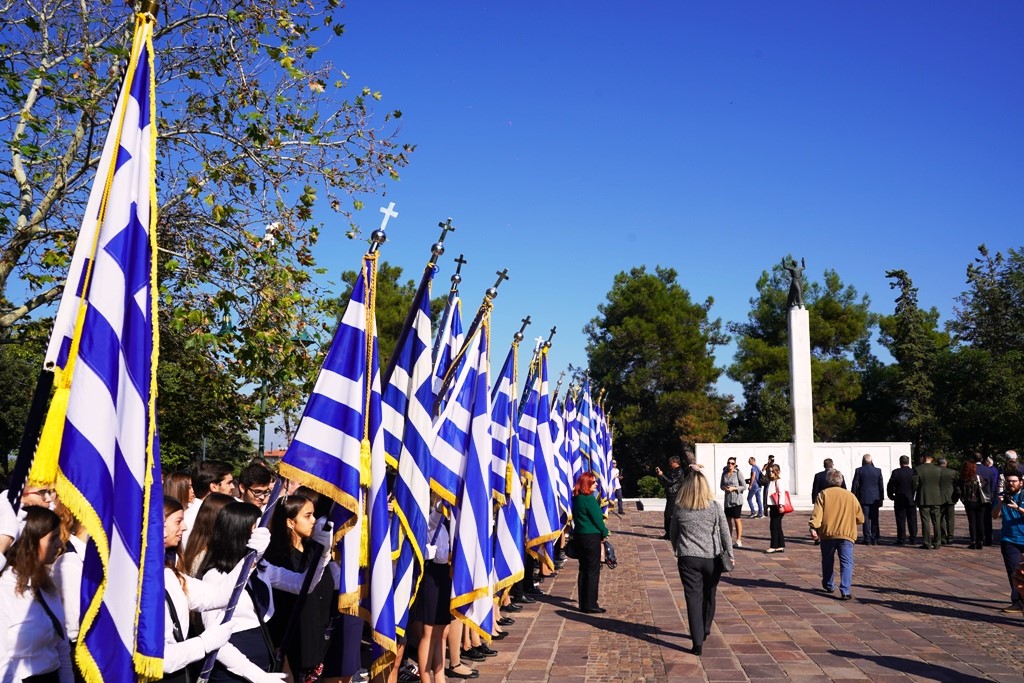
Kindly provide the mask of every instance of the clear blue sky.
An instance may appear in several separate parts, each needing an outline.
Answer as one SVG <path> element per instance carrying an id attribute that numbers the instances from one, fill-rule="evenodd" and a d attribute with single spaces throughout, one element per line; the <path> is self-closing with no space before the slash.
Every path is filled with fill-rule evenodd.
<path id="1" fill-rule="evenodd" d="M 558 325 L 552 368 L 585 364 L 583 325 L 596 314 L 617 272 L 641 265 L 674 267 L 695 301 L 714 296 L 713 314 L 727 322 L 745 319 L 758 275 L 788 253 L 805 257 L 813 281 L 828 267 L 871 298 L 873 311 L 891 313 L 893 299 L 883 272 L 904 267 L 919 286 L 922 306 L 937 306 L 947 320 L 979 243 L 998 251 L 1020 246 L 1024 199 L 1024 2 L 586 2 L 510 3 L 355 0 L 341 13 L 348 30 L 323 53 L 351 76 L 353 89 L 367 85 L 385 95 L 378 111 L 403 110 L 401 140 L 419 145 L 400 181 L 389 183 L 387 197 L 370 197 L 358 220 L 368 233 L 379 223 L 378 207 L 394 200 L 398 213 L 381 256 L 416 278 L 438 233 L 436 224 L 450 215 L 459 230 L 451 236 L 434 292 L 446 291 L 453 257 L 466 253 L 463 294 L 468 317 L 501 267 L 511 274 L 495 304 L 494 344 L 498 363 L 524 314 L 534 318 L 528 339 Z M 364 245 L 326 236 L 316 257 L 334 273 L 355 268 Z M 731 363 L 732 346 L 719 350 L 718 365 Z"/>

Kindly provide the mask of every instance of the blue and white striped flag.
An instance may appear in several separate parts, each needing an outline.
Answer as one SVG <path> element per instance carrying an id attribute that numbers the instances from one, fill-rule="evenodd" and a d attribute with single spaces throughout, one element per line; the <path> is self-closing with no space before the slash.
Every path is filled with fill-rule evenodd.
<path id="1" fill-rule="evenodd" d="M 161 678 L 164 641 L 163 520 L 156 415 L 156 376 L 158 343 L 156 281 L 156 241 L 157 209 L 154 176 L 156 139 L 155 80 L 152 40 L 154 18 L 138 15 L 131 54 L 77 242 L 46 358 L 48 367 L 54 368 L 56 386 L 30 477 L 35 482 L 53 482 L 63 502 L 83 524 L 90 538 L 85 555 L 81 588 L 81 622 L 76 658 L 85 678 L 92 682 Z"/>
<path id="2" fill-rule="evenodd" d="M 538 371 L 533 373 L 534 381 L 519 426 L 521 452 L 525 457 L 528 453 L 533 465 L 533 473 L 530 481 L 529 504 L 526 511 L 526 551 L 549 568 L 554 566 L 553 540 L 561 533 L 555 489 L 557 477 L 550 426 L 550 399 L 548 392 L 547 348 L 541 348 L 537 359 Z"/>
<path id="3" fill-rule="evenodd" d="M 569 480 L 571 486 L 575 484 L 576 479 L 582 471 L 582 459 L 580 451 L 580 443 L 578 419 L 578 415 L 575 398 L 577 391 L 575 387 L 571 387 L 567 394 L 563 409 L 566 428 L 566 445 L 568 454 Z"/>
<path id="4" fill-rule="evenodd" d="M 451 614 L 478 632 L 488 642 L 493 631 L 492 538 L 493 519 L 491 503 L 490 464 L 491 447 L 488 331 L 490 303 L 485 301 L 480 324 L 473 337 L 468 340 L 463 362 L 459 364 L 452 386 L 451 396 L 436 424 L 437 434 L 433 451 L 443 455 L 460 456 L 462 465 L 459 474 L 460 485 L 456 502 L 453 536 Z"/>
<path id="5" fill-rule="evenodd" d="M 504 502 L 498 510 L 494 540 L 494 549 L 492 582 L 496 593 L 509 587 L 524 576 L 523 535 L 524 506 L 523 491 L 519 469 L 519 443 L 517 427 L 517 363 L 518 341 L 514 341 L 494 388 L 491 413 L 492 461 L 502 461 L 506 466 L 503 483 Z"/>
<path id="6" fill-rule="evenodd" d="M 592 426 L 592 438 L 593 450 L 592 460 L 596 463 L 594 471 L 598 481 L 598 497 L 605 514 L 614 491 L 609 487 L 611 466 L 607 451 L 607 428 L 602 404 L 599 400 L 594 406 Z"/>
<path id="7" fill-rule="evenodd" d="M 463 347 L 463 332 L 461 316 L 461 301 L 456 289 L 450 292 L 436 342 L 437 354 L 434 360 L 433 391 L 435 398 L 435 408 L 432 414 L 440 414 L 451 393 L 452 382 L 449 381 L 446 395 L 440 395 L 448 375 L 456 373 L 458 363 L 462 362 L 459 352 Z M 430 473 L 431 489 L 450 505 L 455 505 L 459 484 L 458 466 L 453 462 L 438 459 L 436 454 L 432 454 Z"/>
<path id="8" fill-rule="evenodd" d="M 339 611 L 360 615 L 369 623 L 374 647 L 374 676 L 390 666 L 397 650 L 393 600 L 393 572 L 385 472 L 386 468 L 374 304 L 377 253 L 364 255 L 362 268 L 295 435 L 279 468 L 282 475 L 334 499 L 335 534 L 341 567 Z"/>
<path id="9" fill-rule="evenodd" d="M 587 471 L 593 471 L 592 454 L 592 402 L 589 378 L 586 378 L 579 395 L 578 417 L 577 421 L 579 437 L 579 450 L 582 461 L 582 470 Z"/>
<path id="10" fill-rule="evenodd" d="M 394 515 L 392 527 L 392 540 L 400 539 L 395 568 L 395 609 L 397 634 L 404 635 L 408 621 L 410 607 L 417 593 L 424 566 L 430 491 L 429 479 L 430 447 L 433 437 L 431 412 L 434 402 L 432 383 L 430 287 L 436 269 L 432 261 L 427 266 L 412 305 L 413 317 L 410 325 L 402 330 L 395 351 L 391 375 L 387 379 L 382 399 L 383 403 L 385 449 L 389 464 L 399 472 L 394 485 Z"/>
<path id="11" fill-rule="evenodd" d="M 569 478 L 568 447 L 566 424 L 562 410 L 555 399 L 551 408 L 550 428 L 553 438 L 553 452 L 556 483 L 556 500 L 558 505 L 559 527 L 563 529 L 572 518 L 572 485 Z"/>

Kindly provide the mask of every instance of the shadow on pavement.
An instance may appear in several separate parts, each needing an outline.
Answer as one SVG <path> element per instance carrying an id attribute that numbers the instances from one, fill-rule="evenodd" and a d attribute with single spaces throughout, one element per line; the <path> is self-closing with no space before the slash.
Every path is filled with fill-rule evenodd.
<path id="1" fill-rule="evenodd" d="M 662 647 L 685 653 L 691 653 L 690 648 L 679 646 L 665 639 L 669 638 L 689 638 L 688 634 L 668 632 L 656 627 L 643 624 L 622 621 L 602 615 L 583 614 L 579 612 L 562 609 L 554 612 L 567 620 L 590 624 L 601 630 L 631 637 Z"/>
<path id="2" fill-rule="evenodd" d="M 858 659 L 871 661 L 885 668 L 910 675 L 924 677 L 945 683 L 990 683 L 991 679 L 972 675 L 944 666 L 901 657 L 882 655 L 871 655 L 845 650 L 832 650 L 828 653 L 850 660 Z"/>
<path id="3" fill-rule="evenodd" d="M 875 599 L 861 595 L 854 596 L 860 603 L 879 605 L 900 612 L 915 612 L 930 615 L 984 623 L 989 624 L 1013 625 L 1021 623 L 1019 618 L 1012 619 L 995 614 L 974 613 L 953 607 L 942 607 L 906 601 L 890 599 Z"/>
<path id="4" fill-rule="evenodd" d="M 877 593 L 896 593 L 902 595 L 919 597 L 974 606 L 985 609 L 990 609 L 1002 607 L 1006 604 L 1006 599 L 994 599 L 990 600 L 970 599 L 954 595 L 946 594 L 931 593 L 900 588 L 872 587 L 871 590 Z"/>

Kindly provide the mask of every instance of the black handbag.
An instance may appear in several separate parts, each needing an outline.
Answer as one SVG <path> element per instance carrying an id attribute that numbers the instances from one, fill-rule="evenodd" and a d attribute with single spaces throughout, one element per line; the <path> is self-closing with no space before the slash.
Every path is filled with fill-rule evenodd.
<path id="1" fill-rule="evenodd" d="M 578 548 L 576 544 L 575 536 L 568 536 L 564 549 L 566 556 L 571 559 L 579 559 L 579 555 Z"/>

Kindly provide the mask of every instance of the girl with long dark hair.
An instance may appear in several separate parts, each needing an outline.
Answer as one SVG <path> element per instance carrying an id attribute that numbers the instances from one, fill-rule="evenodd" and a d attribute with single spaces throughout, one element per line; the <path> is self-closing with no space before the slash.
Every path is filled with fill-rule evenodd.
<path id="1" fill-rule="evenodd" d="M 50 568 L 63 549 L 60 533 L 61 517 L 47 508 L 31 506 L 24 508 L 25 525 L 20 537 L 6 552 L 7 565 L 0 576 L 0 666 L 0 681 L 30 680 L 34 683 L 73 683 L 74 677 L 64 623 L 64 610 L 56 587 L 50 575 Z"/>
<path id="2" fill-rule="evenodd" d="M 218 493 L 211 493 L 202 501 L 192 529 L 186 528 L 183 534 L 183 566 L 186 573 L 192 576 L 198 576 L 198 572 L 208 548 L 213 532 L 216 520 L 221 510 L 227 505 L 235 501 L 230 495 Z"/>
<path id="3" fill-rule="evenodd" d="M 274 651 L 265 622 L 274 616 L 273 587 L 293 593 L 301 592 L 304 575 L 262 561 L 250 577 L 238 602 L 231 621 L 234 630 L 229 642 L 219 650 L 210 682 L 219 682 L 246 680 L 256 683 L 277 683 L 285 678 L 284 674 L 268 673 L 274 662 Z M 199 570 L 199 578 L 216 577 L 228 573 L 247 553 L 247 544 L 261 515 L 259 508 L 249 503 L 233 502 L 224 507 L 217 517 L 211 542 Z M 331 533 L 317 524 L 311 538 L 326 549 L 318 559 L 318 568 L 313 578 L 313 586 L 317 584 L 330 557 Z M 212 610 L 203 613 L 203 622 L 208 626 L 223 621 L 223 610 Z"/>

